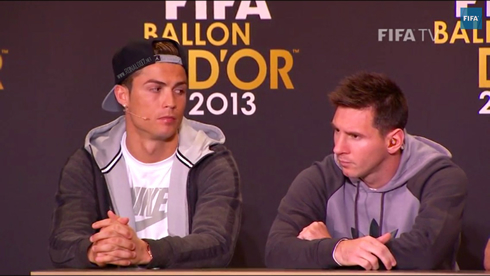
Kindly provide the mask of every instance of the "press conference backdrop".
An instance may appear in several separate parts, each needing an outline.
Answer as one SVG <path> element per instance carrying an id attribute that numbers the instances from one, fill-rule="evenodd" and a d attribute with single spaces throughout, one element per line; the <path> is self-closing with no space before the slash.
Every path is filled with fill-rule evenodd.
<path id="1" fill-rule="evenodd" d="M 132 38 L 172 37 L 187 47 L 190 61 L 190 88 L 186 114 L 189 118 L 220 126 L 238 163 L 243 183 L 244 210 L 242 228 L 231 267 L 264 267 L 265 242 L 278 205 L 295 176 L 303 169 L 331 152 L 333 145 L 330 123 L 334 111 L 327 101 L 327 93 L 334 89 L 340 79 L 357 71 L 364 70 L 386 73 L 399 83 L 408 98 L 410 110 L 407 132 L 439 141 L 452 152 L 454 161 L 466 171 L 470 182 L 459 261 L 461 269 L 482 269 L 483 249 L 490 232 L 490 187 L 488 179 L 490 172 L 490 81 L 487 63 L 490 50 L 489 6 L 485 1 L 399 2 L 218 1 L 88 2 L 0 2 L 0 148 L 2 189 L 0 207 L 3 212 L 0 240 L 0 272 L 18 274 L 52 268 L 47 250 L 55 192 L 61 169 L 70 154 L 83 144 L 86 133 L 92 128 L 114 119 L 118 114 L 103 111 L 99 105 L 113 85 L 111 58 L 116 49 Z M 478 30 L 461 30 L 459 7 L 482 8 L 483 26 Z"/>

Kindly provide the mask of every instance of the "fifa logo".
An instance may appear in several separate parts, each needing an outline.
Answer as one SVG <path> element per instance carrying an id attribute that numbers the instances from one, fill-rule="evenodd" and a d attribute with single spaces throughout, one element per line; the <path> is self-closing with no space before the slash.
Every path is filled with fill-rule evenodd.
<path id="1" fill-rule="evenodd" d="M 478 18 L 478 16 L 472 16 L 474 15 L 469 16 L 465 16 L 467 15 L 463 16 L 463 20 L 466 21 L 479 21 Z"/>
<path id="2" fill-rule="evenodd" d="M 469 8 L 467 7 L 461 7 L 460 11 L 461 17 L 461 29 L 482 29 L 482 20 L 481 22 L 482 14 L 482 8 L 476 7 Z"/>

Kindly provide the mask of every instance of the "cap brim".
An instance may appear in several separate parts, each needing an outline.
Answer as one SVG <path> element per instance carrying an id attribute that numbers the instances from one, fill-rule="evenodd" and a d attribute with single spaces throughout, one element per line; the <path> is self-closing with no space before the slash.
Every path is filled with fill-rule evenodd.
<path id="1" fill-rule="evenodd" d="M 116 86 L 114 86 L 106 96 L 103 101 L 102 104 L 102 108 L 107 111 L 114 112 L 118 112 L 123 111 L 123 109 L 116 99 L 114 91 Z"/>

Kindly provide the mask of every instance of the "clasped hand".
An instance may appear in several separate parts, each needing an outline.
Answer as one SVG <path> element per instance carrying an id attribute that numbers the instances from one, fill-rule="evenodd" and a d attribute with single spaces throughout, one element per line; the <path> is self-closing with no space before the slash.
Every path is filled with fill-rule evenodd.
<path id="1" fill-rule="evenodd" d="M 147 250 L 147 243 L 138 238 L 134 230 L 128 225 L 129 219 L 117 216 L 112 211 L 108 211 L 108 218 L 96 222 L 92 224 L 92 229 L 100 229 L 100 231 L 89 238 L 92 244 L 87 253 L 89 261 L 96 264 L 101 267 L 110 264 L 124 266 L 146 264 L 151 260 Z"/>
<path id="2" fill-rule="evenodd" d="M 333 253 L 337 262 L 343 266 L 353 266 L 358 265 L 367 270 L 379 270 L 379 264 L 378 260 L 381 260 L 387 270 L 391 270 L 396 264 L 395 258 L 385 244 L 391 239 L 391 233 L 387 233 L 377 238 L 374 238 L 370 236 L 360 237 L 362 238 L 344 240 L 340 242 Z M 323 222 L 316 221 L 302 229 L 297 238 L 305 240 L 313 240 L 317 239 L 332 238 L 326 226 Z"/>

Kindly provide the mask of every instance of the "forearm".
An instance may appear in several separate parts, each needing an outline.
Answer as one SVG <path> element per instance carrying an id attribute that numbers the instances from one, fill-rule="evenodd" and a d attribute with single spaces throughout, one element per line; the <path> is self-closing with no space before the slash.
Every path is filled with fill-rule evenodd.
<path id="1" fill-rule="evenodd" d="M 419 213 L 416 218 L 414 224 L 409 232 L 402 233 L 399 238 L 389 242 L 388 246 L 397 260 L 397 269 L 419 269 L 423 270 L 442 269 L 451 269 L 455 262 L 455 254 L 458 250 L 462 225 L 462 217 L 466 199 L 466 179 L 458 175 L 452 175 L 443 179 L 439 178 L 435 179 L 425 187 Z"/>
<path id="2" fill-rule="evenodd" d="M 410 236 L 403 236 L 389 243 L 388 246 L 397 261 L 396 269 L 407 270 L 417 270 L 452 269 L 451 261 L 458 248 L 458 233 L 448 233 L 444 234 L 444 237 L 438 237 L 433 240 L 430 240 L 421 233 L 409 233 Z M 453 228 L 458 226 L 449 226 Z"/>
<path id="3" fill-rule="evenodd" d="M 52 228 L 49 239 L 49 253 L 52 263 L 56 267 L 78 268 L 97 267 L 88 261 L 87 251 L 91 244 L 89 238 L 96 231 L 91 228 L 91 224 L 100 218 L 97 211 L 97 204 L 95 198 L 95 192 L 93 187 L 90 162 L 86 157 L 86 153 L 82 151 L 77 151 L 69 160 L 62 171 L 58 189 L 55 199 L 56 205 L 52 218 Z"/>
<path id="4" fill-rule="evenodd" d="M 265 260 L 266 266 L 272 268 L 315 268 L 320 269 L 325 268 L 338 267 L 337 263 L 333 260 L 333 250 L 339 239 L 334 239 L 328 238 L 309 241 L 297 238 L 303 228 L 316 221 L 325 222 L 327 195 L 323 178 L 316 167 L 313 166 L 302 171 L 294 180 L 278 207 L 278 213 L 270 229 L 266 245 Z"/>
<path id="5" fill-rule="evenodd" d="M 455 264 L 456 253 L 459 246 L 463 212 L 466 202 L 468 180 L 463 170 L 456 166 L 448 159 L 440 159 L 428 166 L 418 180 L 410 183 L 412 192 L 420 201 L 419 211 L 410 231 L 401 234 L 399 238 L 390 241 L 387 245 L 395 257 L 397 262 L 396 269 L 418 269 L 422 270 L 443 269 L 452 269 Z"/>
<path id="6" fill-rule="evenodd" d="M 71 203 L 67 202 L 57 208 L 53 220 L 53 228 L 49 240 L 49 252 L 53 264 L 57 267 L 69 267 L 78 268 L 91 267 L 95 266 L 88 261 L 87 251 L 91 244 L 89 237 L 96 232 L 90 226 L 96 219 L 91 219 L 92 215 L 82 208 L 78 208 Z"/>
<path id="7" fill-rule="evenodd" d="M 390 241 L 387 245 L 392 252 L 397 262 L 396 269 L 411 270 L 417 270 L 452 269 L 455 261 L 455 253 L 457 252 L 460 240 L 462 208 L 462 204 L 447 209 L 427 208 L 416 218 L 415 223 L 411 230 L 406 233 L 402 233 L 399 238 Z"/>
<path id="8" fill-rule="evenodd" d="M 66 237 L 62 237 L 50 238 L 49 254 L 54 267 L 59 268 L 94 268 L 98 266 L 93 263 L 89 261 L 87 253 L 91 243 L 88 238 L 89 237 L 75 239 L 73 240 L 65 236 Z"/>
<path id="9" fill-rule="evenodd" d="M 226 244 L 226 241 L 217 239 L 211 236 L 204 234 L 192 234 L 185 237 L 168 237 L 158 240 L 146 240 L 150 246 L 153 257 L 151 261 L 147 266 L 149 268 L 201 268 L 226 267 L 231 260 L 234 248 L 231 244 Z"/>
<path id="10" fill-rule="evenodd" d="M 329 238 L 309 241 L 299 239 L 295 237 L 291 237 L 287 238 L 279 236 L 271 236 L 266 245 L 266 266 L 272 268 L 288 268 L 321 269 L 325 269 L 339 267 L 333 258 L 333 252 L 336 245 L 340 240 Z"/>
<path id="11" fill-rule="evenodd" d="M 229 264 L 233 255 L 236 244 L 241 223 L 241 198 L 212 196 L 211 197 L 203 196 L 202 198 L 201 207 L 197 207 L 197 211 L 194 217 L 192 230 L 190 234 L 184 237 L 172 236 L 174 237 L 166 237 L 159 240 L 146 240 L 149 244 L 153 255 L 153 259 L 148 265 L 149 268 L 210 268 L 214 267 L 218 268 L 225 267 Z M 211 198 L 220 198 L 220 200 L 211 200 Z M 209 198 L 209 204 L 214 206 L 206 206 Z"/>
<path id="12" fill-rule="evenodd" d="M 64 203 L 57 207 L 53 217 L 53 228 L 49 240 L 49 251 L 52 261 L 55 266 L 68 267 L 90 267 L 92 266 L 88 260 L 87 251 L 91 244 L 89 237 L 96 232 L 90 226 L 95 220 L 92 221 L 89 214 L 82 208 L 77 208 L 74 202 L 66 199 L 67 195 L 59 195 Z"/>
<path id="13" fill-rule="evenodd" d="M 219 151 L 196 167 L 189 173 L 190 185 L 197 185 L 198 193 L 194 204 L 190 209 L 194 211 L 190 220 L 191 225 L 190 234 L 184 237 L 173 236 L 157 240 L 145 240 L 149 243 L 154 258 L 147 266 L 151 268 L 157 267 L 162 268 L 183 268 L 226 267 L 232 258 L 238 237 L 239 230 L 241 225 L 242 204 L 239 173 L 234 160 L 229 151 Z"/>

